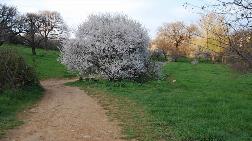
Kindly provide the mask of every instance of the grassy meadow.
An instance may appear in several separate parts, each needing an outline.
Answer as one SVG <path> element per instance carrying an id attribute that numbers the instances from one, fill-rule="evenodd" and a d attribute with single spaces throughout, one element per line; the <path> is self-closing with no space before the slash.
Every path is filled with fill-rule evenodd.
<path id="1" fill-rule="evenodd" d="M 160 140 L 177 141 L 250 141 L 252 137 L 252 74 L 240 74 L 231 70 L 226 65 L 201 63 L 196 65 L 183 62 L 171 63 L 165 65 L 163 72 L 167 76 L 162 80 L 151 81 L 143 84 L 126 81 L 117 82 L 86 80 L 73 83 L 68 85 L 79 86 L 88 92 L 88 94 L 97 98 L 104 108 L 109 110 L 108 114 L 120 121 L 123 127 L 123 131 L 126 139 L 135 138 L 139 140 L 154 141 Z"/>
<path id="2" fill-rule="evenodd" d="M 46 51 L 43 49 L 36 49 L 37 56 L 32 55 L 31 50 L 31 48 L 26 46 L 21 45 L 9 44 L 4 44 L 3 47 L 5 47 L 12 48 L 16 50 L 23 56 L 27 63 L 34 67 L 38 76 L 40 80 L 54 78 L 63 78 L 70 77 L 74 76 L 72 75 L 65 69 L 64 65 L 60 64 L 57 60 L 59 56 L 59 51 L 51 51 L 53 50 Z"/>

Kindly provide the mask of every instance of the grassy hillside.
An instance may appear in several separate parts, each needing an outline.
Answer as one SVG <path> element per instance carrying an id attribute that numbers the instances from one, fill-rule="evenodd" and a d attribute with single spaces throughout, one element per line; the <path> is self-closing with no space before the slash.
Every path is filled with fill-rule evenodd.
<path id="1" fill-rule="evenodd" d="M 21 45 L 7 44 L 2 45 L 5 47 L 12 48 L 16 49 L 25 59 L 27 62 L 28 63 L 34 67 L 38 75 L 39 79 L 59 78 L 69 77 L 73 76 L 69 73 L 68 73 L 64 66 L 57 61 L 57 60 L 59 56 L 59 52 L 57 51 L 51 51 L 46 52 L 42 49 L 36 49 L 37 55 L 35 56 L 33 56 L 31 52 L 31 48 Z"/>
<path id="2" fill-rule="evenodd" d="M 252 139 L 252 74 L 240 74 L 233 72 L 227 67 L 223 65 L 213 64 L 204 64 L 192 65 L 188 63 L 170 63 L 165 66 L 164 73 L 168 75 L 168 78 L 158 81 L 153 81 L 143 84 L 124 81 L 120 82 L 98 81 L 88 81 L 76 82 L 70 85 L 80 86 L 85 89 L 91 95 L 97 97 L 102 105 L 111 112 L 107 113 L 120 120 L 124 128 L 124 132 L 128 138 L 136 138 L 140 140 L 166 140 L 171 141 L 175 140 L 192 141 L 248 141 Z"/>

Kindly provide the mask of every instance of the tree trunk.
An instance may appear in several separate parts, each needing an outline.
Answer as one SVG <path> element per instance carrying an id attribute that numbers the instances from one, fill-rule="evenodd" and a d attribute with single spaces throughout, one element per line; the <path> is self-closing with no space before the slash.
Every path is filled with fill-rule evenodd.
<path id="1" fill-rule="evenodd" d="M 36 49 L 34 44 L 33 46 L 32 44 L 32 54 L 35 55 L 36 55 L 36 50 L 34 49 Z"/>
<path id="2" fill-rule="evenodd" d="M 44 46 L 45 44 L 45 50 L 48 51 L 48 38 L 46 36 L 44 44 L 45 42 Z"/>
<path id="3" fill-rule="evenodd" d="M 226 64 L 226 56 L 222 56 L 221 60 L 222 58 L 222 63 L 225 64 Z"/>
<path id="4" fill-rule="evenodd" d="M 35 33 L 33 33 L 35 32 L 31 33 L 32 43 L 31 41 L 32 53 L 34 55 L 36 55 L 36 51 L 35 40 Z"/>
<path id="5" fill-rule="evenodd" d="M 215 64 L 215 55 L 213 53 L 211 59 L 213 64 Z"/>
<path id="6" fill-rule="evenodd" d="M 217 57 L 216 53 L 212 52 L 211 55 L 211 60 L 213 64 L 215 64 L 217 59 Z"/>

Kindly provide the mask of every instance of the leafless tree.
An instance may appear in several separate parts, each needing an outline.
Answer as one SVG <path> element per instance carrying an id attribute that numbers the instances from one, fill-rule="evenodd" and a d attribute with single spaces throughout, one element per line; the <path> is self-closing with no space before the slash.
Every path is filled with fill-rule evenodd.
<path id="1" fill-rule="evenodd" d="M 0 44 L 1 44 L 5 41 L 19 41 L 19 40 L 23 43 L 27 44 L 32 47 L 32 54 L 36 56 L 36 47 L 39 46 L 44 46 L 46 50 L 49 43 L 55 42 L 58 46 L 65 39 L 69 37 L 68 30 L 68 29 L 61 16 L 58 12 L 44 11 L 43 11 L 36 13 L 28 13 L 24 15 L 20 15 L 15 7 L 0 4 Z M 44 43 L 43 45 L 41 44 Z"/>
<path id="2" fill-rule="evenodd" d="M 225 17 L 226 21 L 226 25 L 227 24 L 233 28 L 237 29 L 240 28 L 252 28 L 252 1 L 250 0 L 213 0 L 211 1 L 205 0 L 205 4 L 201 5 L 199 5 L 187 2 L 183 5 L 187 8 L 191 8 L 195 10 L 194 11 L 200 14 L 211 13 L 216 13 L 221 15 Z"/>
<path id="3" fill-rule="evenodd" d="M 68 32 L 66 24 L 65 24 L 63 19 L 60 14 L 61 13 L 56 12 L 46 11 L 43 11 L 39 12 L 39 21 L 40 25 L 39 29 L 39 33 L 43 39 L 43 41 L 45 45 L 45 49 L 47 49 L 48 40 L 50 39 L 57 40 L 62 40 L 66 37 Z"/>
<path id="4" fill-rule="evenodd" d="M 162 50 L 172 56 L 175 61 L 180 56 L 181 56 L 185 55 L 187 51 L 186 51 L 190 41 L 194 35 L 197 30 L 197 27 L 193 25 L 187 26 L 182 22 L 176 22 L 172 23 L 169 23 L 165 24 L 161 27 L 160 27 L 157 38 L 154 41 L 157 47 L 158 48 Z"/>
<path id="5" fill-rule="evenodd" d="M 252 48 L 251 42 L 252 38 L 251 34 L 252 32 L 252 1 L 250 0 L 220 0 L 208 1 L 206 0 L 204 5 L 195 5 L 190 3 L 186 3 L 185 6 L 188 7 L 193 8 L 195 12 L 196 11 L 201 14 L 203 14 L 211 12 L 216 13 L 224 17 L 226 26 L 228 27 L 228 34 L 229 32 L 228 41 L 228 47 L 229 53 L 231 52 L 233 57 L 234 56 L 238 56 L 233 58 L 237 61 L 241 60 L 245 62 L 251 67 L 252 67 L 252 52 L 251 54 Z M 231 54 L 226 54 L 229 55 Z"/>
<path id="6" fill-rule="evenodd" d="M 25 34 L 22 36 L 25 40 L 32 48 L 32 54 L 35 55 L 36 55 L 36 46 L 39 44 L 37 43 L 36 42 L 36 35 L 38 34 L 40 26 L 41 26 L 41 24 L 39 20 L 40 17 L 39 16 L 37 13 L 28 13 L 23 17 L 25 22 L 24 24 L 24 28 Z"/>

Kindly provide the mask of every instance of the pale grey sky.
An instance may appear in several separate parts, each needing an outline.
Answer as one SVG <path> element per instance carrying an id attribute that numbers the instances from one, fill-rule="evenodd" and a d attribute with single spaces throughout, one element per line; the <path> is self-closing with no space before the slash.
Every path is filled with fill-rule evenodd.
<path id="1" fill-rule="evenodd" d="M 195 22 L 198 16 L 190 10 L 187 10 L 182 6 L 187 0 L 2 0 L 2 4 L 3 3 L 16 6 L 21 13 L 30 12 L 34 12 L 44 10 L 49 10 L 56 11 L 60 12 L 68 26 L 76 29 L 78 25 L 86 19 L 88 15 L 96 13 L 113 12 L 127 14 L 127 15 L 143 24 L 149 31 L 151 37 L 154 37 L 157 31 L 158 27 L 165 23 L 179 20 L 184 21 L 187 23 Z M 188 1 L 192 3 L 198 3 L 200 0 L 188 0 Z"/>

